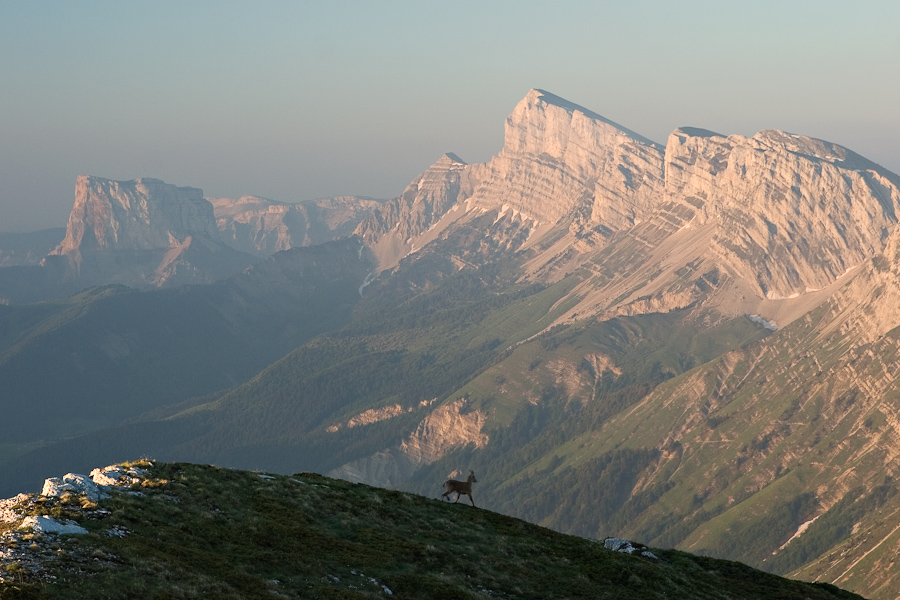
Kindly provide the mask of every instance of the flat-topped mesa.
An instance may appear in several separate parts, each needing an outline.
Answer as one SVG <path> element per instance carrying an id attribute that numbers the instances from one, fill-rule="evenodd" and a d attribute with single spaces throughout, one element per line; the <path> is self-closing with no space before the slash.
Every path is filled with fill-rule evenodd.
<path id="1" fill-rule="evenodd" d="M 76 199 L 68 222 L 66 237 L 51 254 L 62 255 L 88 249 L 156 250 L 175 247 L 191 235 L 202 235 L 214 240 L 218 238 L 213 207 L 204 197 L 201 189 L 175 186 L 156 179 L 144 178 L 128 181 L 115 181 L 98 177 L 79 175 L 76 184 Z"/>
<path id="2" fill-rule="evenodd" d="M 629 226 L 644 219 L 662 190 L 663 150 L 658 144 L 591 111 L 542 90 L 532 89 L 506 119 L 504 147 L 487 165 L 489 174 L 481 178 L 483 182 L 473 195 L 482 206 L 509 206 L 542 223 L 554 223 L 577 208 L 588 215 L 589 222 L 613 231 Z"/>
<path id="3" fill-rule="evenodd" d="M 788 297 L 825 287 L 851 268 L 884 249 L 884 239 L 895 224 L 900 206 L 900 193 L 895 176 L 862 157 L 834 143 L 772 130 L 760 132 L 750 138 L 738 135 L 724 136 L 696 128 L 679 128 L 669 136 L 665 158 L 666 197 L 671 201 L 689 204 L 696 213 L 693 226 L 715 221 L 716 229 L 712 250 L 726 270 L 757 286 L 761 295 L 771 298 Z"/>

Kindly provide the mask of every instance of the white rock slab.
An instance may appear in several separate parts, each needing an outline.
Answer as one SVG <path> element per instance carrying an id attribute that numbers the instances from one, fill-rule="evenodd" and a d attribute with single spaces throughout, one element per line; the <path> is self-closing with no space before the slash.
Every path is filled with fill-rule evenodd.
<path id="1" fill-rule="evenodd" d="M 86 475 L 67 473 L 62 479 L 55 477 L 46 479 L 42 490 L 41 495 L 48 497 L 58 497 L 66 493 L 80 494 L 84 494 L 87 499 L 91 501 L 96 501 L 108 497 L 108 494 L 104 491 Z"/>
<path id="2" fill-rule="evenodd" d="M 31 529 L 35 532 L 45 533 L 68 534 L 87 534 L 88 531 L 73 521 L 69 521 L 62 523 L 50 517 L 42 516 L 27 516 L 18 529 Z"/>

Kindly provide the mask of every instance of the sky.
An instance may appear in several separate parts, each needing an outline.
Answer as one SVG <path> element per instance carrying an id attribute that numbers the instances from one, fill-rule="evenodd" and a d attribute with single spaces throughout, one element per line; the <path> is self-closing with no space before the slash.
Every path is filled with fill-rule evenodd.
<path id="1" fill-rule="evenodd" d="M 819 0 L 566 2 L 500 1 L 231 2 L 223 1 L 92 2 L 0 0 L 0 230 L 21 232 L 64 226 L 73 203 L 76 175 L 87 174 L 119 180 L 152 177 L 183 186 L 201 187 L 207 197 L 236 197 L 249 194 L 290 202 L 340 195 L 392 198 L 446 151 L 471 163 L 487 161 L 502 147 L 504 119 L 531 88 L 544 88 L 660 143 L 678 126 L 696 126 L 727 134 L 749 135 L 771 127 L 824 139 L 846 146 L 900 174 L 900 2 Z"/>

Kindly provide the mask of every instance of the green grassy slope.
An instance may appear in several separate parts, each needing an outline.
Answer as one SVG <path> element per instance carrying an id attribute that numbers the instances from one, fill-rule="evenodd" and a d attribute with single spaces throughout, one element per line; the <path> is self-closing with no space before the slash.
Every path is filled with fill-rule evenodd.
<path id="1" fill-rule="evenodd" d="M 651 502 L 662 490 L 657 488 L 640 498 L 629 500 L 640 473 L 658 460 L 657 440 L 622 451 L 598 445 L 598 433 L 612 417 L 629 411 L 662 384 L 723 354 L 761 339 L 768 333 L 744 318 L 723 321 L 707 330 L 696 326 L 699 317 L 687 311 L 619 318 L 599 323 L 582 323 L 547 334 L 520 346 L 503 360 L 495 363 L 452 396 L 467 396 L 471 404 L 490 414 L 485 430 L 491 440 L 484 449 L 464 448 L 421 470 L 407 488 L 424 493 L 429 481 L 464 464 L 476 465 L 489 476 L 481 494 L 497 509 L 562 531 L 595 537 L 624 530 L 634 517 L 637 506 Z M 535 487 L 546 491 L 538 496 L 528 497 Z"/>
<path id="2" fill-rule="evenodd" d="M 670 550 L 653 550 L 659 560 L 608 551 L 598 542 L 562 534 L 483 509 L 301 473 L 293 476 L 268 475 L 180 463 L 155 463 L 134 495 L 123 491 L 84 509 L 77 499 L 39 504 L 32 512 L 68 515 L 77 519 L 90 533 L 78 536 L 37 535 L 20 543 L 31 546 L 19 553 L 43 555 L 43 568 L 35 577 L 15 563 L 6 567 L 7 582 L 0 584 L 0 598 L 330 598 L 355 599 L 388 597 L 434 599 L 518 598 L 523 599 L 583 598 L 800 599 L 818 600 L 859 598 L 832 586 L 795 582 L 757 571 L 739 563 L 705 558 Z"/>

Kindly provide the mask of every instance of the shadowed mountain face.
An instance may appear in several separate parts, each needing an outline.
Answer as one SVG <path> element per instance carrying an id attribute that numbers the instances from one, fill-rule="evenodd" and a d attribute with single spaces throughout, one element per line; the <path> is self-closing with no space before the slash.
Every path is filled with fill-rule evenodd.
<path id="1" fill-rule="evenodd" d="M 484 503 L 556 529 L 591 536 L 615 534 L 742 560 L 765 569 L 833 582 L 878 599 L 900 594 L 900 571 L 890 565 L 900 525 L 900 496 L 897 492 L 900 338 L 900 178 L 837 144 L 777 131 L 730 137 L 697 128 L 678 128 L 663 147 L 576 104 L 534 89 L 510 113 L 502 151 L 487 163 L 468 165 L 454 155 L 443 156 L 394 199 L 377 207 L 355 230 L 379 267 L 354 285 L 361 296 L 346 320 L 330 325 L 247 382 L 213 398 L 162 408 L 122 427 L 42 448 L 3 466 L 3 481 L 26 481 L 37 465 L 63 471 L 138 455 L 292 472 L 306 470 L 431 494 L 449 474 L 475 467 Z"/>
<path id="2" fill-rule="evenodd" d="M 65 229 L 59 228 L 52 228 L 29 233 L 0 233 L 0 267 L 37 265 L 49 253 L 56 248 L 65 235 Z"/>
<path id="3" fill-rule="evenodd" d="M 0 426 L 1 443 L 25 445 L 102 428 L 163 405 L 222 390 L 241 383 L 290 350 L 318 334 L 341 326 L 349 317 L 353 304 L 359 300 L 359 288 L 372 267 L 361 255 L 362 244 L 355 238 L 322 245 L 280 252 L 237 275 L 209 285 L 184 286 L 168 290 L 139 291 L 121 286 L 98 287 L 60 301 L 21 306 L 0 306 L 0 389 L 5 390 L 0 405 L 4 417 Z"/>

